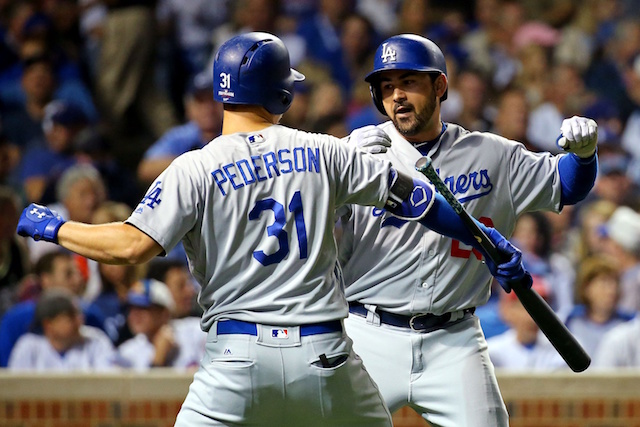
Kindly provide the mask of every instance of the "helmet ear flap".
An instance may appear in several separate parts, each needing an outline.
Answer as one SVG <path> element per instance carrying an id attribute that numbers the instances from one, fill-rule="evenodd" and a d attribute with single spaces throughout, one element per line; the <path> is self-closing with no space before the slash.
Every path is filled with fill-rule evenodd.
<path id="1" fill-rule="evenodd" d="M 382 102 L 381 90 L 379 86 L 379 82 L 373 81 L 370 85 L 370 93 L 374 104 L 380 113 L 387 117 L 387 115 Z"/>

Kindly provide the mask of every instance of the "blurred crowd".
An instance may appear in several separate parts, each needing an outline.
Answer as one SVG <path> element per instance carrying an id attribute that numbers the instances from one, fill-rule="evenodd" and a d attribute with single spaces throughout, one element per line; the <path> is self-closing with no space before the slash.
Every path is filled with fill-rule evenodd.
<path id="1" fill-rule="evenodd" d="M 221 132 L 222 107 L 212 99 L 212 62 L 217 46 L 234 35 L 248 31 L 266 31 L 278 35 L 290 50 L 292 65 L 308 76 L 281 122 L 288 126 L 344 137 L 355 128 L 385 121 L 373 104 L 364 77 L 372 68 L 374 48 L 390 34 L 419 33 L 439 44 L 447 59 L 449 97 L 442 107 L 442 118 L 473 131 L 490 131 L 525 144 L 532 151 L 560 152 L 555 142 L 563 119 L 576 115 L 593 118 L 599 125 L 599 169 L 597 182 L 589 197 L 578 205 L 565 207 L 562 213 L 528 213 L 519 219 L 512 241 L 523 250 L 525 265 L 534 276 L 534 288 L 546 299 L 600 367 L 640 366 L 640 349 L 640 225 L 640 7 L 632 0 L 0 0 L 0 366 L 13 369 L 50 370 L 174 367 L 187 369 L 198 365 L 206 336 L 198 327 L 197 285 L 190 276 L 184 253 L 179 250 L 141 267 L 104 265 L 61 251 L 58 246 L 19 238 L 14 232 L 21 209 L 32 201 L 50 206 L 68 220 L 96 223 L 125 220 L 157 176 L 178 155 L 205 145 Z M 496 287 L 488 304 L 478 310 L 496 367 L 531 370 L 567 368 L 516 299 Z"/>

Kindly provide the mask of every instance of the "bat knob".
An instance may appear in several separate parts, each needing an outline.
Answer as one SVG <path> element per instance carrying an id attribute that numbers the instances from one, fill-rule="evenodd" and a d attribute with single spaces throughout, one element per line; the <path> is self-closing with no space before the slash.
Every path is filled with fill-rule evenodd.
<path id="1" fill-rule="evenodd" d="M 432 162 L 431 158 L 427 156 L 422 157 L 416 161 L 415 167 L 418 171 L 422 172 L 427 170 L 431 164 Z"/>

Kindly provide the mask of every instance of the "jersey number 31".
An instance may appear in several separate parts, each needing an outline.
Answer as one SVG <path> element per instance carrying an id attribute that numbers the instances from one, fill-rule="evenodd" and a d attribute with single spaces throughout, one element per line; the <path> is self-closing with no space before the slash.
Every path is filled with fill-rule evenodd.
<path id="1" fill-rule="evenodd" d="M 261 250 L 253 251 L 253 257 L 260 263 L 265 266 L 281 262 L 289 254 L 289 239 L 288 234 L 284 227 L 286 224 L 286 215 L 284 206 L 270 197 L 256 202 L 256 204 L 249 214 L 249 220 L 257 220 L 263 211 L 268 210 L 273 212 L 275 219 L 274 223 L 266 228 L 267 234 L 277 238 L 279 243 L 279 248 L 275 253 L 267 255 Z M 302 201 L 300 191 L 297 191 L 292 198 L 288 206 L 289 212 L 294 214 L 299 250 L 301 259 L 307 259 L 307 240 L 306 227 L 304 222 Z"/>

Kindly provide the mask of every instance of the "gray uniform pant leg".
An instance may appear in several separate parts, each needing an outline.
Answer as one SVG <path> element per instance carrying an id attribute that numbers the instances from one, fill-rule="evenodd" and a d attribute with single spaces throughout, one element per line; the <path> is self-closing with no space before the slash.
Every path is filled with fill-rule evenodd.
<path id="1" fill-rule="evenodd" d="M 351 314 L 345 321 L 346 332 L 353 339 L 355 352 L 361 357 L 367 370 L 377 384 L 391 413 L 406 405 L 410 406 L 434 427 L 508 427 L 508 415 L 497 382 L 493 365 L 489 358 L 487 345 L 477 317 L 473 316 L 442 329 L 426 333 L 413 332 L 407 329 L 369 323 L 365 318 Z"/>
<path id="2" fill-rule="evenodd" d="M 319 426 L 334 427 L 369 426 L 391 427 L 391 417 L 375 384 L 352 349 L 352 342 L 345 334 L 339 332 L 301 337 L 289 328 L 289 337 L 285 340 L 266 336 L 260 326 L 258 337 L 247 335 L 221 335 L 209 334 L 205 355 L 190 387 L 189 392 L 178 415 L 175 426 L 180 427 L 221 426 Z M 333 367 L 323 367 L 319 357 L 323 353 L 326 357 Z"/>

